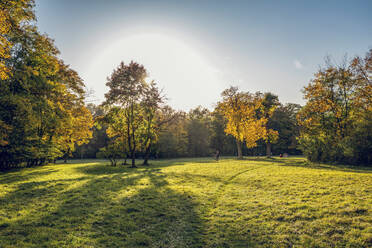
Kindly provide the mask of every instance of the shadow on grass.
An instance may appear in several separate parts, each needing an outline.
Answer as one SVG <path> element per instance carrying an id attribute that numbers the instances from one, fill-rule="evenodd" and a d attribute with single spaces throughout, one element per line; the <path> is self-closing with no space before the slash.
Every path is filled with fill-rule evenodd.
<path id="1" fill-rule="evenodd" d="M 26 181 L 32 178 L 36 178 L 42 176 L 48 175 L 52 173 L 57 171 L 56 169 L 48 168 L 34 167 L 36 168 L 30 168 L 24 169 L 26 168 L 19 169 L 15 169 L 10 171 L 2 172 L 0 174 L 0 184 L 9 184 L 17 182 Z"/>
<path id="2" fill-rule="evenodd" d="M 7 216 L 0 216 L 0 247 L 8 246 L 21 247 L 155 247 L 203 247 L 202 235 L 204 228 L 204 223 L 200 218 L 197 210 L 198 204 L 192 200 L 192 196 L 172 190 L 168 186 L 164 175 L 157 168 L 134 169 L 89 165 L 80 169 L 86 176 L 76 179 L 60 180 L 26 183 L 20 184 L 18 190 L 10 193 L 0 199 L 1 205 Z"/>
<path id="3" fill-rule="evenodd" d="M 106 174 L 130 173 L 136 170 L 143 171 L 150 170 L 154 173 L 154 169 L 158 169 L 164 167 L 181 165 L 185 165 L 187 163 L 201 164 L 208 163 L 215 163 L 216 161 L 212 158 L 184 158 L 168 159 L 150 160 L 150 164 L 147 166 L 142 165 L 142 160 L 136 160 L 137 168 L 130 168 L 130 165 L 121 165 L 121 159 L 116 167 L 110 166 L 109 160 L 78 160 L 73 164 L 79 164 L 92 163 L 85 167 L 79 167 L 76 169 L 83 173 L 97 175 Z"/>
<path id="4" fill-rule="evenodd" d="M 267 162 L 274 163 L 280 166 L 289 166 L 306 168 L 315 169 L 321 169 L 337 171 L 351 172 L 360 173 L 372 173 L 372 167 L 356 166 L 341 165 L 337 165 L 318 163 L 314 163 L 310 162 L 305 158 L 298 157 L 290 158 L 292 157 L 287 158 L 271 157 L 273 158 L 259 157 L 245 157 L 246 158 L 244 160 L 248 161 Z"/>

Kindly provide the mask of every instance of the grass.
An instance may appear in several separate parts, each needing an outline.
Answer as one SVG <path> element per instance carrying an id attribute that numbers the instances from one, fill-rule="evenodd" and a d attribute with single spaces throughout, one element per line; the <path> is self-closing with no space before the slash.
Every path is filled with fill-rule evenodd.
<path id="1" fill-rule="evenodd" d="M 224 159 L 218 162 L 208 158 L 198 159 L 179 159 L 154 161 L 152 166 L 133 169 L 122 167 L 110 167 L 106 161 L 75 161 L 68 164 L 59 164 L 27 169 L 0 174 L 0 247 L 372 247 L 372 169 L 309 164 L 302 158 L 249 158 L 244 160 Z"/>

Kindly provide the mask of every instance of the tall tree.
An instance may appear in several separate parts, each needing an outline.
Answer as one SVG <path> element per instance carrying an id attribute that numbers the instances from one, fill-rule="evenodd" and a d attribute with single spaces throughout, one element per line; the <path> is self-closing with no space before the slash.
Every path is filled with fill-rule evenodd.
<path id="1" fill-rule="evenodd" d="M 123 110 L 123 114 L 126 130 L 128 148 L 132 162 L 132 167 L 136 167 L 135 162 L 135 157 L 139 142 L 139 135 L 140 127 L 143 121 L 143 115 L 140 103 L 142 101 L 146 85 L 145 79 L 147 75 L 146 69 L 141 65 L 132 61 L 129 65 L 125 65 L 122 61 L 120 64 L 113 72 L 109 78 L 106 84 L 109 88 L 109 92 L 105 94 L 106 100 L 104 104 L 109 105 L 115 104 L 121 106 Z"/>
<path id="2" fill-rule="evenodd" d="M 164 96 L 161 95 L 161 92 L 153 80 L 151 83 L 144 87 L 144 94 L 143 98 L 141 102 L 141 106 L 143 109 L 143 126 L 141 136 L 142 134 L 142 145 L 144 153 L 144 158 L 143 165 L 148 165 L 148 162 L 150 154 L 151 146 L 158 138 L 159 133 L 161 125 L 163 125 L 162 121 L 158 119 L 165 116 L 160 113 L 161 105 L 164 101 Z"/>
<path id="3" fill-rule="evenodd" d="M 10 24 L 6 34 L 2 33 L 2 37 L 9 43 L 9 54 L 1 57 L 0 63 L 8 72 L 5 77 L 0 78 L 0 125 L 4 128 L 0 135 L 0 167 L 16 166 L 25 163 L 30 166 L 44 164 L 49 160 L 53 160 L 63 154 L 63 148 L 66 142 L 75 143 L 81 143 L 81 137 L 70 142 L 63 138 L 64 132 L 68 132 L 81 135 L 80 131 L 84 128 L 89 138 L 90 118 L 89 114 L 84 114 L 84 120 L 77 125 L 79 113 L 86 113 L 84 103 L 84 84 L 75 71 L 65 64 L 58 58 L 59 52 L 48 35 L 41 35 L 37 30 L 35 17 L 33 9 L 34 1 L 19 0 L 21 1 L 1 1 L 0 8 L 5 15 L 6 22 Z"/>

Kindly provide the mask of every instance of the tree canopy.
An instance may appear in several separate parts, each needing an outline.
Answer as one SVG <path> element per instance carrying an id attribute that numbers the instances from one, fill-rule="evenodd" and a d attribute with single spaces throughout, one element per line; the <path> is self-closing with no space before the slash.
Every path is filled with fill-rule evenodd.
<path id="1" fill-rule="evenodd" d="M 42 164 L 68 153 L 74 150 L 76 145 L 80 145 L 88 141 L 91 135 L 92 118 L 84 103 L 84 83 L 75 71 L 58 58 L 59 52 L 49 37 L 38 32 L 34 13 L 33 11 L 34 1 L 2 1 L 1 6 L 0 21 L 4 24 L 1 29 L 0 68 L 1 72 L 0 97 L 0 125 L 2 129 L 0 136 L 0 167 L 5 168 L 25 163 L 30 166 Z"/>

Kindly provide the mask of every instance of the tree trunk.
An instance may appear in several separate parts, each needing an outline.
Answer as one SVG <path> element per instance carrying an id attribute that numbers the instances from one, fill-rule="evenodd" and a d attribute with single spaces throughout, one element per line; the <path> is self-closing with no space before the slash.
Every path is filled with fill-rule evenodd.
<path id="1" fill-rule="evenodd" d="M 242 151 L 241 142 L 238 140 L 236 140 L 237 145 L 238 159 L 243 159 Z"/>
<path id="2" fill-rule="evenodd" d="M 64 163 L 67 163 L 67 160 L 69 156 L 70 150 L 70 148 L 68 148 L 68 149 L 64 156 Z"/>
<path id="3" fill-rule="evenodd" d="M 149 145 L 146 149 L 144 158 L 143 165 L 147 165 L 147 166 L 149 165 L 148 160 L 149 160 L 150 150 L 151 144 L 149 144 Z"/>
<path id="4" fill-rule="evenodd" d="M 122 165 L 127 165 L 127 156 L 126 154 L 123 162 Z"/>
<path id="5" fill-rule="evenodd" d="M 131 164 L 131 168 L 136 168 L 135 161 L 135 153 L 133 150 L 131 153 L 131 160 L 132 160 Z"/>
<path id="6" fill-rule="evenodd" d="M 268 142 L 266 144 L 266 155 L 269 159 L 271 156 L 271 144 L 272 143 Z"/>

